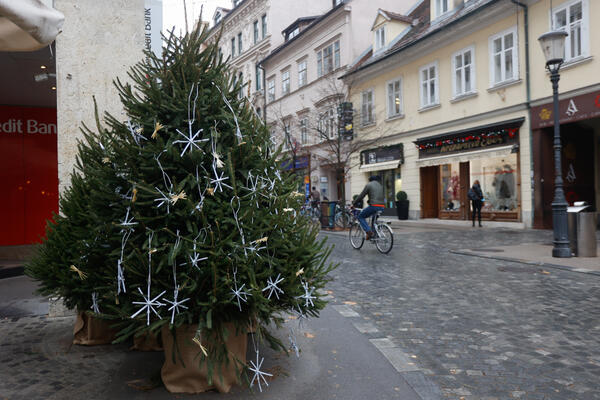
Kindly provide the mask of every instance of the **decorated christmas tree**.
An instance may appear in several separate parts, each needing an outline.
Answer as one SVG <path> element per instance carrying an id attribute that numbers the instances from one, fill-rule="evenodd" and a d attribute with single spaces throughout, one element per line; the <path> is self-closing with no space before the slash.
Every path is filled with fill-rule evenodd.
<path id="1" fill-rule="evenodd" d="M 160 58 L 150 53 L 128 73 L 132 84 L 116 83 L 127 119 L 123 121 L 106 113 L 96 132 L 85 128 L 71 187 L 61 199 L 61 214 L 48 227 L 48 237 L 27 272 L 41 281 L 43 293 L 63 296 L 67 305 L 118 321 L 119 340 L 146 332 L 174 336 L 165 342 L 176 346 L 178 329 L 192 331 L 196 345 L 192 360 L 206 370 L 209 385 L 224 378 L 223 366 L 233 365 L 238 373 L 245 371 L 245 354 L 232 357 L 226 343 L 234 336 L 252 332 L 252 344 L 263 338 L 276 348 L 285 346 L 267 331 L 266 326 L 278 327 L 287 313 L 295 312 L 299 317 L 316 316 L 325 305 L 321 291 L 333 266 L 326 261 L 331 249 L 318 239 L 313 225 L 297 215 L 304 196 L 296 192 L 296 176 L 283 172 L 279 150 L 274 148 L 267 128 L 243 95 L 245 88 L 218 53 L 218 44 L 206 42 L 206 32 L 195 31 L 179 39 L 171 34 Z M 250 362 L 251 383 L 265 383 L 256 346 L 256 362 Z M 177 365 L 178 350 L 169 361 Z"/>

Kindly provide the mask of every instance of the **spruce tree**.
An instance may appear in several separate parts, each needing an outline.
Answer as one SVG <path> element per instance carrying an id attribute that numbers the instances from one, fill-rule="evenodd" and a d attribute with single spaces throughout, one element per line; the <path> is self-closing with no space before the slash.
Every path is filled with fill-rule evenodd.
<path id="1" fill-rule="evenodd" d="M 322 291 L 333 265 L 326 261 L 331 250 L 307 219 L 297 218 L 304 195 L 296 192 L 297 177 L 282 170 L 283 160 L 279 149 L 274 148 L 268 129 L 244 96 L 245 87 L 218 53 L 218 44 L 206 42 L 207 31 L 195 31 L 182 38 L 170 36 L 160 58 L 150 53 L 129 71 L 130 83 L 115 82 L 126 116 L 125 120 L 106 114 L 94 133 L 86 127 L 84 140 L 80 145 L 77 172 L 72 175 L 72 185 L 61 200 L 61 215 L 48 227 L 48 237 L 27 272 L 42 281 L 43 292 L 63 295 L 68 305 L 86 309 L 92 308 L 92 293 L 97 293 L 101 315 L 119 320 L 120 340 L 148 331 L 156 332 L 164 325 L 198 324 L 198 331 L 226 337 L 225 323 L 231 323 L 241 331 L 255 330 L 257 335 L 282 348 L 282 344 L 265 329 L 268 325 L 280 326 L 287 311 L 316 317 L 325 304 Z M 205 360 L 213 366 L 224 359 L 224 350 L 214 345 Z M 88 274 L 85 279 L 69 269 L 71 264 Z M 60 269 L 60 278 L 53 274 Z"/>

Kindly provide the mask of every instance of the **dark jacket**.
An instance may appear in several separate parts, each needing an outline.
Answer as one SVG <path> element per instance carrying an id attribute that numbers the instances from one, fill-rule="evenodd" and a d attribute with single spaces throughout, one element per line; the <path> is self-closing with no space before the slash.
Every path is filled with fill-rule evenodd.
<path id="1" fill-rule="evenodd" d="M 474 196 L 471 197 L 471 200 L 476 201 L 480 201 L 484 198 L 480 185 L 476 184 L 474 184 L 471 189 L 474 195 Z"/>
<path id="2" fill-rule="evenodd" d="M 383 205 L 385 204 L 384 199 L 383 186 L 378 181 L 374 180 L 367 184 L 363 190 L 359 195 L 354 202 L 355 204 L 360 201 L 368 194 L 369 199 L 368 200 L 368 205 L 378 204 Z"/>

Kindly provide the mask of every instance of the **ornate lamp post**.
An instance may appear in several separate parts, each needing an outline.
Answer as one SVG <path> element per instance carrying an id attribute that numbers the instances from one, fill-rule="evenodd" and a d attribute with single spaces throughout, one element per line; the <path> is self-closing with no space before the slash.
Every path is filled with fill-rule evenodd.
<path id="1" fill-rule="evenodd" d="M 552 257 L 567 258 L 571 256 L 569 244 L 567 221 L 567 208 L 568 204 L 564 196 L 561 161 L 561 146 L 559 112 L 558 83 L 560 78 L 559 70 L 564 61 L 565 47 L 565 40 L 568 35 L 565 31 L 552 31 L 542 35 L 538 39 L 541 45 L 546 61 L 546 67 L 550 73 L 550 79 L 552 83 L 553 91 L 554 137 L 555 183 L 555 189 L 554 198 L 552 203 L 553 217 L 554 246 L 552 253 Z"/>

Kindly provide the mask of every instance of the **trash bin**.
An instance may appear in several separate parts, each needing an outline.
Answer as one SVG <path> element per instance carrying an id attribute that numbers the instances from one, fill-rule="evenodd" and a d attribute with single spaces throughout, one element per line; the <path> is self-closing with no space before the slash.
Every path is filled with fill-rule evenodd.
<path id="1" fill-rule="evenodd" d="M 584 212 L 577 213 L 577 257 L 597 257 L 596 228 L 597 224 L 596 220 L 597 216 L 596 212 Z"/>
<path id="2" fill-rule="evenodd" d="M 333 201 L 321 201 L 321 228 L 334 228 L 335 212 L 335 207 L 337 202 Z"/>
<path id="3" fill-rule="evenodd" d="M 581 257 L 596 257 L 596 213 L 588 210 L 592 207 L 583 202 L 575 202 L 574 205 L 567 208 L 568 220 L 568 233 L 571 253 L 576 256 Z"/>

